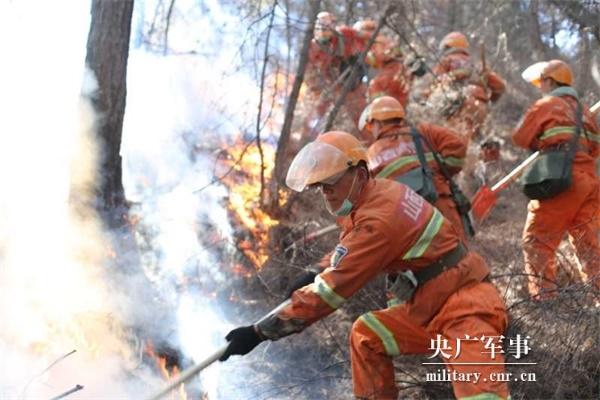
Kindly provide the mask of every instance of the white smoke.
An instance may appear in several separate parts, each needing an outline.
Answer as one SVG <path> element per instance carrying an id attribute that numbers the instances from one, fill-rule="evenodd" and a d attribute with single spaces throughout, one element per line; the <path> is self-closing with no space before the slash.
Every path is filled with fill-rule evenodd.
<path id="1" fill-rule="evenodd" d="M 94 138 L 94 116 L 89 101 L 80 97 L 84 71 L 85 46 L 89 24 L 89 2 L 1 2 L 0 7 L 0 44 L 4 51 L 0 81 L 3 116 L 0 122 L 0 182 L 2 189 L 0 208 L 0 346 L 0 399 L 50 398 L 81 384 L 85 398 L 128 396 L 150 385 L 161 385 L 161 380 L 139 363 L 140 355 L 131 336 L 123 327 L 122 320 L 113 307 L 113 292 L 105 278 L 111 250 L 95 211 L 88 206 L 96 182 L 98 150 Z M 72 349 L 77 351 L 63 359 Z"/>
<path id="2" fill-rule="evenodd" d="M 0 121 L 0 281 L 0 399 L 50 398 L 81 384 L 80 398 L 136 398 L 160 388 L 165 382 L 143 358 L 147 339 L 157 338 L 181 352 L 188 360 L 199 361 L 223 345 L 223 336 L 230 327 L 211 292 L 227 279 L 218 256 L 201 244 L 210 234 L 227 245 L 232 235 L 226 210 L 227 190 L 218 184 L 196 191 L 212 182 L 215 155 L 210 153 L 252 124 L 258 99 L 258 88 L 245 72 L 236 71 L 233 62 L 241 39 L 239 20 L 222 9 L 217 1 L 207 1 L 204 9 L 195 2 L 181 0 L 173 17 L 169 43 L 173 53 L 167 57 L 147 52 L 143 46 L 130 52 L 128 71 L 128 95 L 122 147 L 125 191 L 146 235 L 139 235 L 142 270 L 137 274 L 113 271 L 111 242 L 89 202 L 95 188 L 99 150 L 94 140 L 95 118 L 88 99 L 80 97 L 81 87 L 88 96 L 95 87 L 84 71 L 85 48 L 90 18 L 90 2 L 0 2 L 0 46 L 5 50 L 0 77 L 0 103 L 5 111 Z M 202 389 L 212 400 L 228 390 L 219 387 L 218 364 L 202 373 Z M 137 2 L 134 32 L 143 32 L 156 1 Z M 211 54 L 181 54 L 197 47 L 201 39 Z M 216 19 L 225 27 L 219 32 L 210 32 Z"/>

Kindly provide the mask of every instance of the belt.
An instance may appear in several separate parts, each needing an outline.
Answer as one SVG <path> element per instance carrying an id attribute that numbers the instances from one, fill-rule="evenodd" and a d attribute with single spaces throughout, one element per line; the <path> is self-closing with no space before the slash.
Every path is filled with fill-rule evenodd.
<path id="1" fill-rule="evenodd" d="M 413 273 L 417 279 L 419 286 L 436 277 L 446 270 L 455 266 L 465 257 L 468 251 L 462 243 L 459 243 L 454 249 L 446 253 L 435 262 L 416 272 Z"/>

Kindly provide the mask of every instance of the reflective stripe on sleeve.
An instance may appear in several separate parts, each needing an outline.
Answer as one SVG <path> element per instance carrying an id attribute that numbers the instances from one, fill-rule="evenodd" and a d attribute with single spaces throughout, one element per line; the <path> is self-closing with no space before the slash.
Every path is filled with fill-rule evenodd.
<path id="1" fill-rule="evenodd" d="M 465 161 L 464 158 L 452 157 L 444 157 L 443 160 L 444 163 L 452 167 L 461 167 L 463 166 Z"/>
<path id="2" fill-rule="evenodd" d="M 317 294 L 320 298 L 332 308 L 335 309 L 339 308 L 346 300 L 346 299 L 338 294 L 322 279 L 320 275 L 316 275 L 313 287 L 313 292 Z"/>
<path id="3" fill-rule="evenodd" d="M 410 163 L 419 161 L 417 155 L 413 155 L 407 156 L 400 157 L 396 159 L 385 167 L 382 171 L 377 174 L 377 178 L 385 178 L 389 176 L 398 170 Z M 425 153 L 425 158 L 427 162 L 431 161 L 433 160 L 433 156 L 431 152 L 427 152 L 429 153 Z"/>
<path id="4" fill-rule="evenodd" d="M 540 134 L 539 140 L 544 140 L 548 139 L 557 135 L 564 134 L 572 135 L 576 132 L 576 128 L 572 126 L 557 126 L 552 128 L 545 130 L 541 136 Z M 583 138 L 584 134 L 586 138 L 596 143 L 600 143 L 600 135 L 590 131 L 585 130 L 580 133 Z"/>
<path id="5" fill-rule="evenodd" d="M 384 346 L 386 353 L 391 356 L 395 356 L 400 354 L 399 348 L 391 331 L 383 324 L 379 321 L 373 313 L 369 312 L 362 315 L 359 319 L 380 338 Z"/>
<path id="6" fill-rule="evenodd" d="M 434 211 L 425 229 L 417 241 L 406 253 L 403 257 L 403 260 L 407 260 L 419 257 L 423 255 L 440 229 L 444 220 L 440 212 L 434 207 Z"/>

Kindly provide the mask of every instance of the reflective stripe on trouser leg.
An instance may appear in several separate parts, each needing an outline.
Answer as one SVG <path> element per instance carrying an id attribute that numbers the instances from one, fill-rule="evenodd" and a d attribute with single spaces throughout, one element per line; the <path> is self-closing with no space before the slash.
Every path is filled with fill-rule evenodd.
<path id="1" fill-rule="evenodd" d="M 396 400 L 398 395 L 397 389 L 395 385 L 394 370 L 391 356 L 387 355 L 383 344 L 376 333 L 366 324 L 363 318 L 360 318 L 353 324 L 350 337 L 351 361 L 353 388 L 354 395 L 362 399 L 377 399 Z"/>
<path id="2" fill-rule="evenodd" d="M 492 359 L 489 348 L 493 345 L 500 349 L 499 337 L 506 330 L 507 318 L 503 300 L 493 285 L 488 283 L 479 283 L 474 285 L 462 288 L 450 296 L 436 317 L 431 321 L 430 326 L 434 334 L 440 334 L 453 345 L 461 338 L 460 353 L 455 357 L 448 359 L 442 358 L 450 375 L 456 372 L 457 376 L 470 377 L 469 379 L 451 381 L 456 399 L 479 399 L 471 396 L 487 396 L 480 399 L 506 399 L 509 395 L 503 356 L 498 350 Z M 484 346 L 488 343 L 480 340 L 464 340 L 467 334 L 472 338 L 491 337 L 488 349 Z M 476 373 L 480 378 L 475 379 Z"/>
<path id="3" fill-rule="evenodd" d="M 353 387 L 355 396 L 371 399 L 397 399 L 397 394 L 394 379 L 394 370 L 392 360 L 378 334 L 366 324 L 364 318 L 358 318 L 353 325 L 350 337 Z M 408 314 L 405 306 L 398 306 L 369 313 L 381 323 L 387 330 L 393 334 L 396 346 L 404 354 L 426 354 L 429 350 L 431 336 L 421 327 L 412 321 Z"/>
<path id="4" fill-rule="evenodd" d="M 378 336 L 383 344 L 386 351 L 387 355 L 391 356 L 395 356 L 400 354 L 399 349 L 392 332 L 376 318 L 371 312 L 364 314 L 359 318 L 366 325 Z"/>

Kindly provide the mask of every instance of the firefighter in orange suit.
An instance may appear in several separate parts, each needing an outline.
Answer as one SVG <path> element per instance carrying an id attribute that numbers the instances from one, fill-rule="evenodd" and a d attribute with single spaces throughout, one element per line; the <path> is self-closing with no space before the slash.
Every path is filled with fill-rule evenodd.
<path id="1" fill-rule="evenodd" d="M 394 292 L 403 303 L 384 309 L 365 313 L 354 322 L 350 336 L 353 389 L 355 397 L 363 399 L 396 399 L 399 393 L 395 385 L 392 357 L 404 354 L 434 354 L 432 342 L 443 337 L 451 343 L 460 338 L 490 337 L 490 344 L 503 333 L 507 324 L 505 306 L 495 287 L 486 280 L 490 269 L 478 254 L 465 249 L 455 231 L 441 213 L 407 186 L 387 179 L 371 179 L 366 165 L 367 157 L 366 150 L 354 136 L 344 132 L 332 131 L 323 134 L 300 150 L 291 165 L 285 182 L 292 190 L 301 191 L 308 187 L 321 191 L 327 208 L 336 217 L 341 230 L 339 243 L 332 252 L 329 266 L 316 276 L 313 283 L 297 288 L 286 307 L 257 324 L 234 329 L 225 337 L 231 342 L 221 359 L 226 359 L 233 354 L 246 354 L 263 340 L 275 340 L 300 331 L 339 308 L 345 301 L 379 274 L 386 272 L 396 277 L 388 289 Z M 457 358 L 446 364 L 449 371 L 458 373 L 481 372 L 484 376 L 505 371 L 502 354 L 496 354 L 492 364 L 481 343 L 475 340 L 464 340 Z M 476 382 L 453 382 L 454 395 L 460 399 L 506 399 L 509 395 L 507 384 L 487 378 Z M 463 363 L 488 363 L 475 366 Z"/>
<path id="2" fill-rule="evenodd" d="M 390 38 L 379 33 L 365 58 L 365 63 L 372 68 L 372 78 L 369 83 L 367 91 L 367 102 L 370 102 L 376 98 L 386 95 L 394 97 L 405 107 L 408 101 L 411 77 L 403 63 L 402 52 L 398 44 L 393 42 Z M 367 43 L 378 26 L 372 19 L 367 19 L 356 22 L 353 26 L 364 38 Z"/>
<path id="3" fill-rule="evenodd" d="M 555 253 L 563 237 L 567 232 L 588 279 L 595 280 L 596 286 L 600 286 L 600 249 L 598 239 L 598 221 L 600 210 L 599 194 L 600 185 L 594 165 L 600 151 L 600 130 L 586 106 L 582 105 L 583 125 L 578 142 L 572 166 L 572 183 L 568 189 L 551 198 L 542 200 L 531 200 L 528 205 L 528 213 L 523 235 L 523 248 L 526 272 L 530 274 L 528 287 L 531 295 L 539 299 L 551 298 L 556 295 L 556 272 Z M 513 134 L 512 138 L 516 145 L 527 149 L 543 151 L 568 145 L 576 130 L 576 113 L 578 94 L 571 86 L 573 79 L 572 72 L 568 64 L 558 59 L 534 64 L 524 71 L 523 78 L 541 90 L 543 97 L 535 102 L 527 111 L 520 125 Z"/>
<path id="4" fill-rule="evenodd" d="M 405 118 L 405 110 L 397 100 L 387 95 L 376 99 L 365 110 L 364 125 L 361 130 L 371 144 L 368 149 L 369 170 L 376 178 L 387 178 L 407 183 L 403 178 L 407 172 L 412 171 L 421 166 L 417 153 L 417 149 L 411 133 L 411 125 Z M 414 127 L 422 137 L 421 141 L 425 158 L 433 174 L 433 181 L 437 199 L 433 199 L 432 204 L 440 210 L 456 229 L 464 243 L 468 242 L 461 216 L 451 195 L 449 182 L 440 169 L 441 167 L 433 156 L 432 151 L 436 151 L 448 174 L 454 175 L 461 171 L 467 148 L 466 143 L 454 132 L 449 129 L 432 124 L 421 122 Z"/>
<path id="5" fill-rule="evenodd" d="M 403 62 L 402 53 L 399 47 L 390 43 L 380 56 L 377 64 L 371 65 L 376 68 L 376 74 L 369 84 L 367 91 L 367 100 L 370 102 L 379 97 L 384 96 L 390 96 L 394 98 L 404 107 L 407 105 L 409 96 L 410 86 L 412 76 L 408 71 Z"/>
<path id="6" fill-rule="evenodd" d="M 448 121 L 459 132 L 465 132 L 469 140 L 480 134 L 479 130 L 485 121 L 488 111 L 488 103 L 497 101 L 505 91 L 505 83 L 498 74 L 486 68 L 484 71 L 477 71 L 470 56 L 468 40 L 465 35 L 459 32 L 451 32 L 444 37 L 440 43 L 439 48 L 442 53 L 439 62 L 433 69 L 434 74 L 439 78 L 438 92 L 441 92 L 441 98 L 446 99 L 449 91 L 460 90 L 460 97 L 454 100 L 455 104 L 445 104 Z"/>
<path id="7" fill-rule="evenodd" d="M 380 33 L 379 33 L 365 57 L 365 63 L 369 65 L 377 64 L 385 50 L 386 50 L 390 43 L 390 39 L 386 36 Z M 365 43 L 367 43 L 373 35 L 377 28 L 377 23 L 371 19 L 358 20 L 353 26 L 353 29 L 362 37 Z"/>
<path id="8" fill-rule="evenodd" d="M 320 12 L 317 17 L 313 38 L 309 48 L 307 68 L 305 74 L 305 81 L 307 88 L 307 101 L 314 109 L 305 122 L 305 128 L 312 131 L 335 101 L 341 92 L 345 81 L 349 77 L 353 64 L 363 62 L 358 59 L 359 54 L 364 50 L 367 42 L 364 37 L 351 27 L 344 25 L 336 27 L 333 15 L 327 12 Z M 365 98 L 366 86 L 361 82 L 362 74 L 351 84 L 351 89 L 345 98 L 344 107 L 356 124 L 366 103 Z"/>

